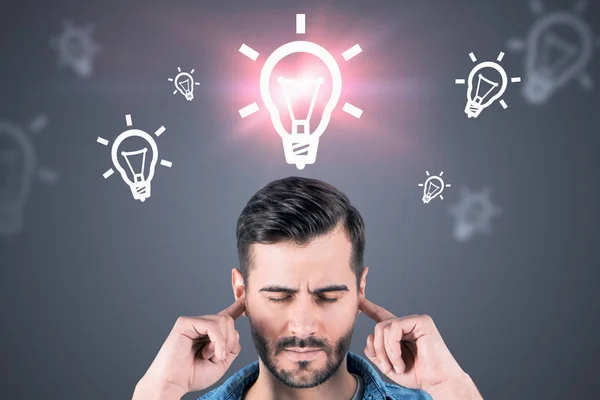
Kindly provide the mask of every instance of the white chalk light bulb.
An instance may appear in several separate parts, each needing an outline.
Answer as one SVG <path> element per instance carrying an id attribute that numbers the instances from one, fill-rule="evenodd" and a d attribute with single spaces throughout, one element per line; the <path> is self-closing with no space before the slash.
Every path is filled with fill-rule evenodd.
<path id="1" fill-rule="evenodd" d="M 586 23 L 576 16 L 566 12 L 558 12 L 540 19 L 531 30 L 528 40 L 529 48 L 526 57 L 526 73 L 527 79 L 523 88 L 523 94 L 527 101 L 533 104 L 542 104 L 560 87 L 564 85 L 574 77 L 581 74 L 591 59 L 594 45 L 592 33 Z M 578 41 L 570 41 L 555 33 L 556 29 L 575 33 Z"/>
<path id="2" fill-rule="evenodd" d="M 260 91 L 262 99 L 269 112 L 275 130 L 282 138 L 286 162 L 290 164 L 295 164 L 298 169 L 302 170 L 306 164 L 313 164 L 316 159 L 319 139 L 329 123 L 332 113 L 340 98 L 342 86 L 341 72 L 335 58 L 323 47 L 312 42 L 304 41 L 295 41 L 283 45 L 274 51 L 265 62 L 260 74 Z M 292 132 L 288 132 L 283 125 L 279 111 L 273 100 L 270 90 L 271 77 L 275 67 L 284 57 L 295 53 L 307 53 L 316 56 L 326 65 L 330 72 L 332 80 L 332 91 L 323 111 L 321 120 L 315 129 L 311 132 L 309 121 L 312 108 L 308 115 L 307 120 L 296 120 L 292 114 Z M 317 90 L 323 78 L 317 78 Z M 303 126 L 303 133 L 298 132 L 298 126 Z M 280 79 L 278 83 L 284 83 Z"/>
<path id="3" fill-rule="evenodd" d="M 430 176 L 425 182 L 423 186 L 423 196 L 422 200 L 424 203 L 428 203 L 437 196 L 441 194 L 444 188 L 444 182 L 440 177 L 436 176 Z"/>
<path id="4" fill-rule="evenodd" d="M 481 112 L 484 109 L 490 105 L 496 100 L 502 96 L 506 89 L 508 81 L 507 75 L 503 68 L 494 62 L 487 61 L 479 64 L 471 70 L 468 79 L 468 83 L 467 102 L 465 108 L 465 112 L 469 118 L 476 118 Z M 495 82 L 485 77 L 480 71 L 485 68 L 493 68 L 501 75 L 501 83 Z M 485 89 L 486 85 L 489 89 Z M 492 96 L 495 89 L 496 91 Z M 498 89 L 499 84 L 500 88 Z"/>
<path id="5" fill-rule="evenodd" d="M 155 140 L 147 133 L 138 129 L 131 129 L 118 136 L 112 146 L 111 153 L 112 161 L 115 167 L 120 173 L 122 178 L 130 188 L 134 199 L 144 202 L 151 194 L 151 180 L 153 179 L 158 156 L 158 149 Z M 144 174 L 146 163 L 146 157 L 148 150 L 146 147 L 142 149 L 128 152 L 122 151 L 119 153 L 119 147 L 124 140 L 131 137 L 139 137 L 145 140 L 149 143 L 151 150 L 151 157 L 147 177 Z M 127 172 L 119 162 L 119 154 L 122 155 L 127 162 L 130 174 Z M 137 159 L 141 158 L 141 162 L 131 162 L 130 156 L 138 156 Z"/>
<path id="6" fill-rule="evenodd" d="M 175 86 L 184 97 L 189 101 L 193 100 L 194 79 L 193 79 L 192 75 L 186 72 L 180 72 L 175 79 Z"/>
<path id="7" fill-rule="evenodd" d="M 423 203 L 427 204 L 433 199 L 439 196 L 439 198 L 443 200 L 443 196 L 441 195 L 445 187 L 450 187 L 450 184 L 445 184 L 442 178 L 441 178 L 444 173 L 442 170 L 438 175 L 431 176 L 427 170 L 426 173 L 428 177 L 424 183 L 419 183 L 418 186 L 423 187 L 423 195 L 422 199 Z"/>
<path id="8" fill-rule="evenodd" d="M 178 73 L 175 78 L 169 78 L 168 81 L 174 82 L 175 90 L 173 92 L 174 96 L 178 91 L 189 101 L 193 100 L 194 96 L 193 93 L 195 85 L 199 85 L 199 82 L 195 82 L 192 75 L 195 70 L 193 69 L 189 72 L 182 72 L 180 67 L 177 67 Z"/>

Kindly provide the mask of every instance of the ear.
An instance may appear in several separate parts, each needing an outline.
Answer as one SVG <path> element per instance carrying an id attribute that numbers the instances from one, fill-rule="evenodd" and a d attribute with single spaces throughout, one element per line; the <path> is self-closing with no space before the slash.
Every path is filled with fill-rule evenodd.
<path id="1" fill-rule="evenodd" d="M 237 268 L 232 268 L 232 287 L 234 296 L 237 301 L 242 295 L 245 295 L 246 289 L 244 285 L 243 278 L 241 271 Z M 245 310 L 242 315 L 246 316 Z"/>
<path id="2" fill-rule="evenodd" d="M 368 273 L 369 269 L 366 265 L 364 268 L 360 281 L 359 288 L 359 294 L 358 292 L 359 297 L 359 301 L 366 296 L 366 277 Z M 360 308 L 357 312 L 357 315 L 361 313 Z"/>

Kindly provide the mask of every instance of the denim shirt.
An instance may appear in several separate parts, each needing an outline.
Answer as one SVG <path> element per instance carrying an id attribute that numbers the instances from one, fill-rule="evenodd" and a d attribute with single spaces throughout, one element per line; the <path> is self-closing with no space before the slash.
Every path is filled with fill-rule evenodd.
<path id="1" fill-rule="evenodd" d="M 420 389 L 413 389 L 398 385 L 384 382 L 371 364 L 367 360 L 352 352 L 347 352 L 347 368 L 349 372 L 362 376 L 365 386 L 363 399 L 368 400 L 433 400 L 431 396 L 426 392 Z M 202 396 L 197 400 L 242 400 L 242 395 L 245 389 L 253 384 L 258 377 L 259 371 L 259 362 L 258 360 L 246 366 L 229 378 L 220 386 Z"/>

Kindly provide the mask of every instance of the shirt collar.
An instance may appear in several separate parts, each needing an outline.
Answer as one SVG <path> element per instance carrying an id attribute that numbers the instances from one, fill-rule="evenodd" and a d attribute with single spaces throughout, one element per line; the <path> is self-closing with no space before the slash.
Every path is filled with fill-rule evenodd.
<path id="1" fill-rule="evenodd" d="M 375 369 L 367 360 L 352 352 L 348 352 L 346 358 L 347 368 L 349 372 L 359 375 L 363 378 L 365 389 L 365 395 L 369 394 L 373 400 L 385 400 L 388 395 L 385 384 Z M 225 381 L 219 391 L 223 394 L 223 399 L 235 399 L 240 398 L 245 388 L 255 382 L 258 377 L 259 371 L 259 360 L 245 366 L 235 374 Z"/>

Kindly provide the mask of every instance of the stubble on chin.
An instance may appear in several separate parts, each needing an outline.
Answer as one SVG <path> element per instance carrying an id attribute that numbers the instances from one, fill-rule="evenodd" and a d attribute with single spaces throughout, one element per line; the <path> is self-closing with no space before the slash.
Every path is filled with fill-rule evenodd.
<path id="1" fill-rule="evenodd" d="M 346 355 L 349 350 L 354 329 L 355 321 L 354 320 L 349 330 L 340 338 L 336 342 L 334 346 L 321 343 L 317 346 L 320 347 L 325 351 L 327 359 L 326 364 L 323 368 L 314 372 L 310 381 L 299 383 L 296 376 L 289 370 L 280 370 L 277 366 L 276 355 L 281 353 L 282 349 L 278 349 L 278 343 L 270 344 L 260 332 L 259 328 L 253 324 L 250 313 L 247 310 L 246 315 L 248 318 L 252 336 L 257 352 L 264 365 L 275 378 L 282 383 L 290 387 L 299 388 L 308 388 L 317 386 L 325 382 L 337 372 Z M 300 362 L 297 365 L 300 370 L 306 370 L 309 364 Z"/>

